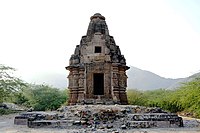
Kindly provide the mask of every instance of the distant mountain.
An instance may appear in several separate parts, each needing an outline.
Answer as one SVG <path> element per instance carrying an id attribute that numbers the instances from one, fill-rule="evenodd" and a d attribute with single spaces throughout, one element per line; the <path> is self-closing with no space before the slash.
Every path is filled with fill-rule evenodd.
<path id="1" fill-rule="evenodd" d="M 173 79 L 167 78 L 162 77 L 149 71 L 143 70 L 140 69 L 135 67 L 131 66 L 129 70 L 127 71 L 128 79 L 128 89 L 132 89 L 147 90 L 151 90 L 163 88 L 170 89 L 174 89 L 180 87 L 182 83 L 191 81 L 192 80 L 198 77 L 200 77 L 200 72 L 192 75 L 188 77 L 184 78 Z"/>
<path id="2" fill-rule="evenodd" d="M 175 79 L 165 78 L 158 75 L 149 71 L 144 70 L 131 66 L 129 70 L 127 71 L 128 81 L 128 89 L 148 90 L 160 89 L 161 88 L 172 89 L 176 88 L 180 86 L 182 82 L 187 82 L 197 77 L 200 77 L 200 72 L 186 78 L 181 78 Z M 35 83 L 40 84 L 44 83 L 50 85 L 54 86 L 52 87 L 63 88 L 67 88 L 68 86 L 68 81 L 67 76 L 69 76 L 65 73 L 39 73 L 41 74 L 33 75 L 30 79 L 26 80 L 26 79 L 24 80 L 30 83 Z"/>
<path id="3" fill-rule="evenodd" d="M 173 89 L 181 86 L 182 83 L 191 81 L 195 79 L 196 78 L 200 78 L 200 72 L 195 74 L 194 74 L 188 77 L 180 79 L 179 81 L 173 84 L 166 89 Z"/>
<path id="4" fill-rule="evenodd" d="M 151 72 L 150 71 L 142 70 L 138 68 L 131 66 L 129 70 L 127 71 L 128 79 L 128 89 L 133 89 L 146 90 L 150 90 L 163 88 L 167 88 L 174 84 L 178 82 L 183 79 L 175 79 L 165 78 Z"/>

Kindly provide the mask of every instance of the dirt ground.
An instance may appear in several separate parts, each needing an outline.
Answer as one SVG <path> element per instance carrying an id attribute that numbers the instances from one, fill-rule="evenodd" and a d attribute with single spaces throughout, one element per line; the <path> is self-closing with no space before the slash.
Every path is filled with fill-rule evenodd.
<path id="1" fill-rule="evenodd" d="M 98 133 L 102 133 L 107 132 L 114 133 L 116 132 L 112 129 L 103 129 L 99 130 L 89 129 L 69 129 L 51 128 L 28 128 L 27 126 L 15 125 L 14 124 L 14 116 L 15 118 L 16 114 L 11 114 L 13 115 L 0 116 L 0 133 L 88 133 L 93 132 Z M 118 132 L 123 133 L 200 133 L 200 120 L 192 118 L 189 118 L 183 117 L 185 127 L 181 128 L 155 128 L 145 129 L 141 129 L 125 130 L 117 129 Z"/>

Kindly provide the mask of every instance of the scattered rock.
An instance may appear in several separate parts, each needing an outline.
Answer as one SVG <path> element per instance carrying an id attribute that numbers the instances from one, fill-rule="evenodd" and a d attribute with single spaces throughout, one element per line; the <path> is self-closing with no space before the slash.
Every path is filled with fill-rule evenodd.
<path id="1" fill-rule="evenodd" d="M 0 104 L 0 109 L 9 109 L 7 105 L 3 103 Z"/>
<path id="2" fill-rule="evenodd" d="M 72 124 L 77 125 L 81 125 L 81 121 L 74 121 L 74 123 Z"/>
<path id="3" fill-rule="evenodd" d="M 122 125 L 121 128 L 122 129 L 127 129 L 126 125 Z"/>
<path id="4" fill-rule="evenodd" d="M 9 109 L 19 111 L 23 111 L 27 108 L 23 107 L 21 107 L 13 103 L 1 103 L 0 106 L 0 108 L 5 109 Z"/>
<path id="5" fill-rule="evenodd" d="M 113 131 L 112 133 L 119 133 L 119 131 L 115 130 L 117 131 Z"/>
<path id="6" fill-rule="evenodd" d="M 113 125 L 112 124 L 108 124 L 107 127 L 107 129 L 109 129 L 113 128 Z"/>

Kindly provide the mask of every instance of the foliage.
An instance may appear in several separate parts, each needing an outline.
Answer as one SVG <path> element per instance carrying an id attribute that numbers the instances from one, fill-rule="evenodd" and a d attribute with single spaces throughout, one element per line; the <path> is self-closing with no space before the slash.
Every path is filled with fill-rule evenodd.
<path id="1" fill-rule="evenodd" d="M 144 93 L 137 90 L 128 90 L 127 95 L 127 99 L 128 97 L 129 104 L 136 105 L 144 105 L 147 101 L 148 100 L 144 97 Z"/>
<path id="2" fill-rule="evenodd" d="M 24 104 L 28 105 L 34 108 L 34 110 L 40 110 L 38 111 L 45 110 L 54 110 L 58 108 L 65 102 L 66 102 L 67 95 L 66 97 L 66 92 L 65 90 L 61 90 L 54 88 L 51 87 L 47 85 L 29 85 L 29 87 L 28 88 L 24 90 L 23 96 L 19 97 L 23 100 L 20 101 L 23 101 L 24 99 L 25 103 Z M 27 101 L 25 100 L 28 99 Z"/>
<path id="3" fill-rule="evenodd" d="M 1 64 L 0 65 L 0 103 L 1 103 L 8 98 L 13 94 L 17 92 L 24 86 L 25 86 L 25 83 L 20 79 L 14 76 L 13 75 L 13 71 L 14 73 L 15 69 L 11 67 L 5 66 Z"/>
<path id="4" fill-rule="evenodd" d="M 187 112 L 191 114 L 193 114 L 194 117 L 200 117 L 200 78 L 197 78 L 187 83 L 183 83 L 182 86 L 175 90 L 158 89 L 158 90 L 147 91 L 141 92 L 143 91 L 134 90 L 128 91 L 128 99 L 130 104 L 134 104 L 138 105 L 156 107 L 160 107 L 165 110 L 167 110 L 171 112 Z"/>
<path id="5" fill-rule="evenodd" d="M 22 105 L 26 107 L 30 107 L 29 99 L 26 97 L 25 96 L 25 91 L 19 91 L 18 93 L 14 94 L 11 102 L 12 102 L 18 105 Z"/>
<path id="6" fill-rule="evenodd" d="M 146 106 L 155 107 L 160 107 L 166 110 L 168 110 L 172 112 L 176 112 L 181 110 L 182 109 L 178 107 L 175 101 L 173 101 L 174 98 L 171 97 L 171 95 L 175 92 L 171 90 L 161 89 L 157 89 L 159 90 L 148 91 L 147 90 L 144 94 L 147 99 L 147 103 L 145 104 Z M 176 97 L 175 99 L 176 100 Z"/>
<path id="7" fill-rule="evenodd" d="M 192 114 L 196 117 L 200 117 L 200 78 L 197 78 L 189 82 L 185 83 L 178 89 L 177 88 L 176 92 L 171 96 L 174 97 L 174 101 L 176 101 L 179 107 L 180 105 L 181 107 L 185 112 L 189 112 L 194 113 Z"/>
<path id="8" fill-rule="evenodd" d="M 51 87 L 47 85 L 34 85 L 23 82 L 22 80 L 14 76 L 13 75 L 13 71 L 14 73 L 15 69 L 11 67 L 2 65 L 0 63 L 0 103 L 3 103 L 4 101 L 8 102 L 12 102 L 16 104 L 23 105 L 28 107 L 32 107 L 36 110 L 52 110 L 56 109 L 66 102 L 67 97 L 67 93 L 66 90 L 60 90 L 56 88 Z M 11 111 L 5 109 L 1 109 L 1 114 L 5 114 L 11 112 Z"/>

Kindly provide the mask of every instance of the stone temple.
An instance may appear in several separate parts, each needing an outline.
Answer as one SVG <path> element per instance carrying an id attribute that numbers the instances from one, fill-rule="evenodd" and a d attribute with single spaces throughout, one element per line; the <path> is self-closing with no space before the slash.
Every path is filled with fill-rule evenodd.
<path id="1" fill-rule="evenodd" d="M 65 68 L 70 71 L 68 76 L 69 82 L 69 87 L 68 85 L 69 93 L 69 98 L 68 103 L 69 105 L 82 104 L 128 104 L 126 91 L 127 83 L 127 79 L 126 70 L 130 69 L 126 65 L 126 61 L 123 55 L 121 54 L 120 49 L 116 44 L 113 37 L 109 35 L 109 31 L 105 19 L 105 17 L 98 13 L 97 13 L 90 17 L 90 21 L 87 32 L 87 36 L 82 36 L 79 46 L 78 44 L 75 49 L 74 54 L 72 54 L 69 62 L 69 66 Z"/>
<path id="2" fill-rule="evenodd" d="M 68 133 L 75 129 L 74 132 L 133 132 L 140 128 L 162 128 L 171 128 L 176 131 L 175 127 L 183 127 L 183 119 L 176 114 L 169 113 L 159 108 L 145 107 L 134 105 L 109 105 L 112 104 L 128 104 L 126 92 L 127 80 L 126 72 L 129 68 L 126 64 L 125 58 L 121 53 L 119 47 L 115 43 L 114 39 L 109 34 L 105 19 L 101 14 L 97 13 L 90 18 L 91 20 L 88 28 L 87 35 L 82 37 L 80 44 L 76 46 L 74 54 L 71 56 L 69 65 L 65 68 L 70 71 L 68 78 L 69 78 L 69 105 L 75 105 L 73 106 L 68 106 L 60 108 L 58 113 L 54 112 L 49 113 L 43 112 L 27 112 L 15 117 L 14 124 L 21 125 L 26 125 L 30 128 L 37 128 L 46 127 L 66 129 Z M 105 105 L 96 105 L 94 104 L 107 104 Z"/>

